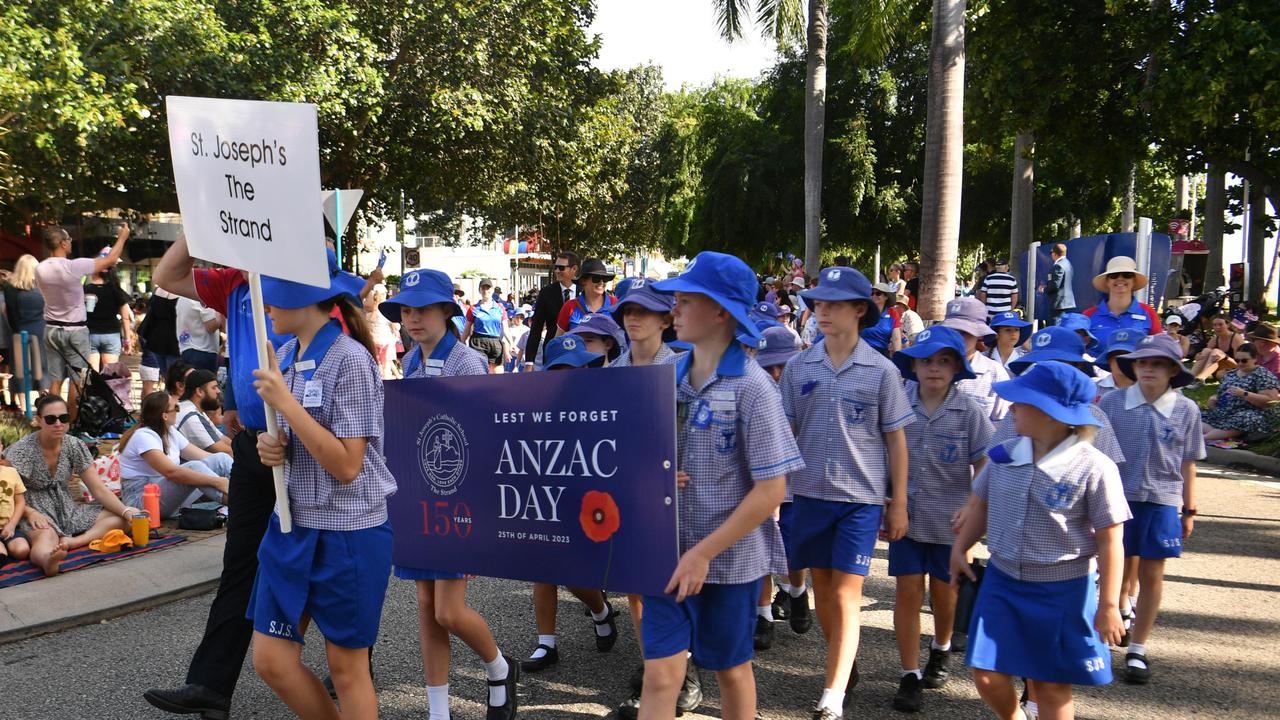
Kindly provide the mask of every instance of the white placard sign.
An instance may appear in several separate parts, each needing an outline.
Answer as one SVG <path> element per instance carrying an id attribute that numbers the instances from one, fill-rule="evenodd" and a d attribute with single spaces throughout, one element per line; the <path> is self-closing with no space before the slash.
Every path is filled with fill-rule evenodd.
<path id="1" fill-rule="evenodd" d="M 215 263 L 317 286 L 329 285 L 327 261 L 320 242 L 325 230 L 321 205 L 317 118 L 316 106 L 308 104 L 171 96 L 167 100 L 169 136 L 176 188 L 190 255 Z"/>

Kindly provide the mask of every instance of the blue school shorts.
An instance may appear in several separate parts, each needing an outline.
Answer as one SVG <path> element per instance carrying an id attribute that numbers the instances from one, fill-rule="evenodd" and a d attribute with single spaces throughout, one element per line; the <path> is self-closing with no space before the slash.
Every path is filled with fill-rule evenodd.
<path id="1" fill-rule="evenodd" d="M 370 648 L 376 641 L 391 567 L 392 531 L 389 522 L 367 529 L 351 531 L 318 530 L 294 525 L 291 533 L 285 534 L 280 531 L 278 515 L 273 515 L 258 552 L 259 566 L 246 616 L 259 633 L 304 644 L 299 626 L 302 616 L 308 616 L 327 641 L 345 648 Z"/>
<path id="2" fill-rule="evenodd" d="M 789 556 L 790 550 L 790 534 L 793 522 L 794 510 L 794 502 L 785 502 L 780 505 L 778 521 L 777 522 L 781 536 L 784 548 L 784 552 Z"/>
<path id="3" fill-rule="evenodd" d="M 394 574 L 398 579 L 417 581 L 456 580 L 465 578 L 465 574 L 451 572 L 428 570 L 398 566 L 394 566 Z"/>
<path id="4" fill-rule="evenodd" d="M 1095 572 L 1066 581 L 1030 582 L 1017 580 L 1002 572 L 993 563 L 988 565 L 978 592 L 970 624 L 966 662 L 971 667 L 1040 681 L 1078 685 L 1104 685 L 1112 682 L 1111 651 L 1092 626 L 1098 606 Z"/>
<path id="5" fill-rule="evenodd" d="M 820 500 L 797 495 L 794 499 L 788 553 L 789 567 L 828 569 L 864 576 L 868 575 L 871 561 L 882 520 L 883 506 L 859 503 Z"/>
<path id="6" fill-rule="evenodd" d="M 889 543 L 888 558 L 889 576 L 903 576 L 925 574 L 944 582 L 950 582 L 949 564 L 952 547 L 948 545 L 921 542 L 906 537 Z"/>
<path id="7" fill-rule="evenodd" d="M 753 637 L 756 621 L 756 608 L 761 586 L 761 580 L 739 584 L 705 584 L 699 594 L 687 597 L 684 602 L 677 603 L 672 595 L 645 596 L 641 627 L 645 660 L 659 659 L 690 651 L 696 666 L 713 671 L 727 670 L 749 661 L 753 658 Z"/>
<path id="8" fill-rule="evenodd" d="M 1180 557 L 1182 550 L 1182 527 L 1178 507 L 1147 502 L 1130 501 L 1129 504 L 1133 517 L 1124 523 L 1123 540 L 1126 558 L 1136 556 L 1142 559 L 1164 559 Z"/>

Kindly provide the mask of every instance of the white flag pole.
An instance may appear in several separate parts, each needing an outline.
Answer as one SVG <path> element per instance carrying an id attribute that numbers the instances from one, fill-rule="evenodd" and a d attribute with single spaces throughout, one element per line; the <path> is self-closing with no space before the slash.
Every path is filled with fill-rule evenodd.
<path id="1" fill-rule="evenodd" d="M 270 367 L 270 361 L 267 354 L 266 345 L 268 341 L 260 273 L 252 271 L 249 275 L 249 280 L 258 364 L 259 369 L 266 369 Z M 284 479 L 284 470 L 282 466 L 274 466 L 272 471 L 281 530 L 284 534 L 291 532 L 291 517 L 287 492 Z M 274 438 L 279 436 L 275 410 L 264 402 L 267 434 Z M 254 401 L 247 398 L 246 402 Z"/>

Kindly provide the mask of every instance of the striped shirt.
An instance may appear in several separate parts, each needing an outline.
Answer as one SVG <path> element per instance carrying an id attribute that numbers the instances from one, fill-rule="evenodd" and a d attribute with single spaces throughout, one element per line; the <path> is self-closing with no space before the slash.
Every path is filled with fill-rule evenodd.
<path id="1" fill-rule="evenodd" d="M 730 342 L 713 376 L 696 389 L 688 379 L 693 352 L 672 357 L 667 361 L 676 365 L 677 399 L 677 435 L 680 466 L 691 478 L 678 495 L 680 545 L 682 554 L 722 526 L 758 481 L 777 478 L 802 469 L 804 464 L 781 407 L 775 384 L 768 374 L 749 358 L 738 342 Z M 786 573 L 786 557 L 776 522 L 770 516 L 710 562 L 706 583 L 737 584 L 755 581 L 769 573 Z"/>
<path id="2" fill-rule="evenodd" d="M 833 367 L 823 340 L 797 355 L 786 364 L 779 386 L 786 415 L 794 424 L 798 443 L 806 463 L 805 469 L 793 477 L 791 489 L 794 495 L 823 500 L 883 505 L 888 491 L 889 477 L 884 434 L 906 427 L 915 420 L 915 414 L 908 400 L 897 368 L 865 342 L 859 342 L 839 369 Z"/>
<path id="3" fill-rule="evenodd" d="M 1014 579 L 1033 582 L 1049 582 L 1074 579 L 1088 574 L 1097 550 L 1094 532 L 1126 521 L 1131 518 L 1117 467 L 1092 445 L 1072 436 L 1034 463 L 1031 440 L 1024 438 L 991 449 L 989 462 L 973 481 L 973 492 L 988 505 L 988 542 L 992 564 Z"/>
<path id="4" fill-rule="evenodd" d="M 927 415 L 916 386 L 908 390 L 908 399 L 915 413 L 915 421 L 905 428 L 909 457 L 908 488 L 909 538 L 924 543 L 951 544 L 955 538 L 951 529 L 951 516 L 966 503 L 971 491 L 972 465 L 985 455 L 993 429 L 983 409 L 969 396 L 953 389 L 931 415 Z"/>
<path id="5" fill-rule="evenodd" d="M 1118 464 L 1126 498 L 1133 501 L 1181 507 L 1183 500 L 1182 462 L 1197 461 L 1206 457 L 1200 410 L 1192 400 L 1171 389 L 1153 403 L 1146 401 L 1138 385 L 1108 393 L 1100 403 L 1101 408 L 1109 417 L 1120 441 L 1126 449 L 1126 459 Z"/>
<path id="6" fill-rule="evenodd" d="M 987 295 L 985 301 L 989 317 L 1002 312 L 1014 310 L 1013 297 L 1018 291 L 1018 281 L 1012 274 L 1005 272 L 993 272 L 985 277 L 979 289 Z"/>
<path id="7" fill-rule="evenodd" d="M 1104 455 L 1118 465 L 1125 461 L 1125 454 L 1106 414 L 1097 404 L 1092 404 L 1089 411 L 1101 424 L 1094 440 L 1093 445 Z M 1003 444 L 1019 436 L 1014 428 L 1014 418 L 1011 412 L 995 425 L 995 430 L 990 442 L 990 447 Z"/>
<path id="8" fill-rule="evenodd" d="M 663 342 L 660 346 L 651 364 L 655 365 L 664 364 L 678 354 Z M 609 367 L 627 367 L 632 366 L 631 357 L 633 348 L 629 348 L 615 360 L 609 363 Z"/>

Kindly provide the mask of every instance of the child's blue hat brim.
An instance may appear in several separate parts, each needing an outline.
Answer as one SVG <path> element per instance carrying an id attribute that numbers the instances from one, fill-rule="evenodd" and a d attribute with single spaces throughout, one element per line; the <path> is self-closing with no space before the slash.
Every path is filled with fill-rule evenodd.
<path id="1" fill-rule="evenodd" d="M 1033 324 L 1023 319 L 1013 312 L 999 313 L 988 323 L 990 327 L 997 330 L 1001 327 L 1015 327 L 1021 330 L 1018 341 L 1019 346 L 1023 345 L 1031 337 Z M 991 340 L 987 344 L 994 344 L 994 336 L 990 336 Z"/>
<path id="2" fill-rule="evenodd" d="M 1053 361 L 1071 364 L 1078 364 L 1089 369 L 1087 371 L 1081 370 L 1091 377 L 1096 377 L 1096 364 L 1081 355 L 1054 348 L 1043 348 L 1023 355 L 1008 364 L 1008 369 L 1015 375 L 1020 375 L 1024 373 L 1031 367 L 1040 363 Z"/>
<path id="3" fill-rule="evenodd" d="M 1059 319 L 1058 326 L 1074 331 L 1083 331 L 1096 343 L 1099 339 L 1092 333 L 1092 320 L 1087 316 L 1081 313 L 1065 313 Z"/>
<path id="4" fill-rule="evenodd" d="M 359 290 L 363 288 L 364 281 L 358 279 L 361 285 L 353 290 L 353 283 L 338 267 L 336 255 L 332 250 L 326 250 L 330 280 L 327 287 L 319 287 L 268 276 L 262 276 L 261 281 L 264 304 L 280 309 L 296 309 L 310 306 L 338 297 L 342 297 L 354 303 L 359 303 Z"/>
<path id="5" fill-rule="evenodd" d="M 1000 397 L 1011 403 L 1024 404 L 1035 407 L 1057 421 L 1070 426 L 1088 425 L 1101 427 L 1101 423 L 1089 409 L 1097 390 L 1092 381 L 1076 368 L 1060 362 L 1049 361 L 1037 364 L 1029 372 L 1010 380 L 993 384 L 992 389 Z"/>
<path id="6" fill-rule="evenodd" d="M 789 360 L 800 352 L 799 349 L 763 349 L 758 351 L 755 357 L 756 363 L 763 368 L 767 368 L 786 364 Z"/>
<path id="7" fill-rule="evenodd" d="M 544 353 L 545 358 L 544 367 L 549 370 L 558 367 L 572 367 L 576 368 L 591 367 L 599 367 L 604 362 L 604 355 L 588 351 L 583 341 L 576 335 L 567 334 L 558 336 L 549 341 L 545 348 Z"/>
<path id="8" fill-rule="evenodd" d="M 696 256 L 679 276 L 652 284 L 653 289 L 658 292 L 668 294 L 679 292 L 702 294 L 716 302 L 738 322 L 736 332 L 757 340 L 760 333 L 748 314 L 755 300 L 756 277 L 753 271 L 736 257 L 709 251 L 704 251 Z"/>
<path id="9" fill-rule="evenodd" d="M 421 308 L 436 304 L 448 304 L 453 308 L 449 317 L 463 316 L 463 311 L 454 300 L 452 281 L 448 275 L 438 270 L 422 269 L 407 273 L 401 278 L 400 291 L 397 295 L 382 302 L 379 306 L 379 310 L 389 321 L 400 323 L 403 307 Z"/>
<path id="10" fill-rule="evenodd" d="M 657 292 L 647 284 L 630 287 L 624 296 L 620 296 L 619 302 L 610 312 L 618 323 L 622 322 L 624 308 L 629 304 L 657 313 L 671 313 L 674 307 L 674 301 L 672 297 Z M 637 279 L 643 281 L 643 278 Z"/>
<path id="11" fill-rule="evenodd" d="M 914 344 L 895 353 L 892 359 L 904 378 L 910 380 L 918 380 L 911 360 L 931 357 L 938 352 L 944 350 L 952 350 L 961 360 L 961 369 L 954 375 L 953 382 L 966 379 L 975 379 L 976 375 L 969 364 L 966 355 L 966 347 L 958 332 L 953 329 L 942 326 L 934 326 L 918 333 Z"/>
<path id="12" fill-rule="evenodd" d="M 871 303 L 871 284 L 863 274 L 855 269 L 846 267 L 831 267 L 820 271 L 818 287 L 802 291 L 800 295 L 806 302 L 821 301 L 825 302 L 860 301 Z"/>
<path id="13" fill-rule="evenodd" d="M 1091 377 L 1097 374 L 1092 360 L 1084 357 L 1085 347 L 1083 340 L 1072 329 L 1061 326 L 1049 326 L 1034 334 L 1031 341 L 1032 351 L 1007 364 L 1010 372 L 1018 376 L 1037 363 L 1054 361 L 1072 364 L 1077 363 L 1083 364 L 1090 368 L 1086 371 Z"/>

